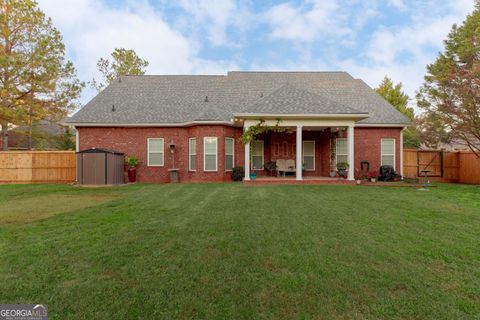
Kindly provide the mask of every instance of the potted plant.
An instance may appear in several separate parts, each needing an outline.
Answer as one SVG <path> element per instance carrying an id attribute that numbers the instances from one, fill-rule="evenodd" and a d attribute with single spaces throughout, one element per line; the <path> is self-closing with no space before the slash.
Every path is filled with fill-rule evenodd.
<path id="1" fill-rule="evenodd" d="M 136 181 L 136 167 L 137 167 L 139 163 L 139 159 L 135 156 L 127 156 L 125 159 L 125 163 L 127 167 L 128 179 L 130 183 L 135 183 Z"/>
<path id="2" fill-rule="evenodd" d="M 373 170 L 369 172 L 369 175 L 368 175 L 371 182 L 375 182 L 377 178 L 377 172 L 374 170 Z"/>
<path id="3" fill-rule="evenodd" d="M 354 177 L 356 181 L 356 184 L 359 185 L 361 184 L 362 178 L 364 178 L 363 174 L 362 174 L 361 170 L 357 169 L 355 169 L 355 173 Z"/>
<path id="4" fill-rule="evenodd" d="M 337 170 L 339 176 L 345 178 L 345 180 L 348 176 L 348 172 L 349 164 L 345 162 L 340 162 L 336 164 Z"/>
<path id="5" fill-rule="evenodd" d="M 277 168 L 276 163 L 277 162 L 271 161 L 267 162 L 264 165 L 265 170 L 268 171 L 271 176 L 273 176 Z"/>

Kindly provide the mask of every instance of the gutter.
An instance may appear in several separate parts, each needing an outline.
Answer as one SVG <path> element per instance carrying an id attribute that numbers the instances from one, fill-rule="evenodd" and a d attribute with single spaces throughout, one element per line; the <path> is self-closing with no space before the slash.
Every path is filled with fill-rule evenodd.
<path id="1" fill-rule="evenodd" d="M 233 122 L 229 121 L 189 121 L 191 122 L 175 123 L 109 123 L 75 122 L 68 122 L 64 125 L 79 127 L 185 127 L 197 125 L 224 125 L 233 126 Z"/>

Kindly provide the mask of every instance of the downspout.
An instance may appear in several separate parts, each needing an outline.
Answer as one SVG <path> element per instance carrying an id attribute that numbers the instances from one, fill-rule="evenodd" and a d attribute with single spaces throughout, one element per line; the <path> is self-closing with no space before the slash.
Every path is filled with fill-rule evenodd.
<path id="1" fill-rule="evenodd" d="M 403 132 L 406 128 L 405 126 L 400 132 L 400 156 L 400 174 L 402 178 L 402 180 L 404 179 L 403 174 L 404 170 L 403 169 Z"/>

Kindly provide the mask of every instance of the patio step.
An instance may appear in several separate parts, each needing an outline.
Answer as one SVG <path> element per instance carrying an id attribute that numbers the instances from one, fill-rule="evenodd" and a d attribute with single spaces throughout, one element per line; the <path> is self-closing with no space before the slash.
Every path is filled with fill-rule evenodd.
<path id="1" fill-rule="evenodd" d="M 282 179 L 276 178 L 268 179 L 263 178 L 259 179 L 246 181 L 244 179 L 243 184 L 246 185 L 285 185 L 289 184 L 310 185 L 319 185 L 323 184 L 334 185 L 354 185 L 356 181 L 352 181 L 341 179 L 306 179 L 302 180 L 288 179 Z"/>

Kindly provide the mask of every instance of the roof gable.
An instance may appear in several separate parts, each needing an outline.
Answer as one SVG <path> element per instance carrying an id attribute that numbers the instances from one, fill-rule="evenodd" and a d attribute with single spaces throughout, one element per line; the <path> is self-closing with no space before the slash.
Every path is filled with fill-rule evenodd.
<path id="1" fill-rule="evenodd" d="M 254 103 L 243 110 L 242 113 L 269 114 L 358 114 L 362 112 L 340 104 L 328 98 L 310 92 L 305 90 L 299 89 L 287 83 L 271 93 L 267 96 L 261 97 Z"/>

